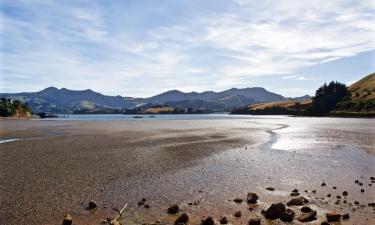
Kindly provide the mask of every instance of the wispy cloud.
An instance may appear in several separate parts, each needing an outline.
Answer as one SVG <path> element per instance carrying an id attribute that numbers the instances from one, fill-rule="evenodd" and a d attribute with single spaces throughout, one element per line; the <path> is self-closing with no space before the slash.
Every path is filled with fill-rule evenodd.
<path id="1" fill-rule="evenodd" d="M 222 1 L 190 1 L 186 2 L 164 1 L 157 5 L 148 1 L 124 2 L 71 1 L 9 1 L 3 0 L 0 17 L 1 51 L 0 88 L 9 91 L 19 91 L 27 88 L 38 89 L 51 85 L 78 89 L 89 88 L 112 94 L 139 95 L 151 95 L 170 88 L 191 91 L 215 90 L 252 84 L 251 80 L 266 76 L 278 76 L 281 80 L 311 80 L 309 76 L 295 75 L 297 70 L 355 55 L 375 49 L 374 36 L 375 28 L 371 22 L 375 20 L 374 5 L 371 1 L 318 0 L 309 2 L 288 0 L 280 2 L 275 0 L 257 1 L 244 0 Z M 30 77 L 34 78 L 25 80 L 26 85 L 19 82 L 20 77 Z"/>

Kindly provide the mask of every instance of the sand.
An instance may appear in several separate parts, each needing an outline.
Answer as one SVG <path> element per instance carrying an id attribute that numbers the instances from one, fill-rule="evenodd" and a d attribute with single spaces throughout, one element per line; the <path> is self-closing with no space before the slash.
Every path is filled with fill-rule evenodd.
<path id="1" fill-rule="evenodd" d="M 27 121 L 0 121 L 1 130 L 0 139 L 21 139 L 16 141 L 0 144 L 0 194 L 2 206 L 0 212 L 0 224 L 8 225 L 19 224 L 61 224 L 64 215 L 68 213 L 73 216 L 74 224 L 100 224 L 105 218 L 117 215 L 112 207 L 120 208 L 127 202 L 129 205 L 121 222 L 129 224 L 155 223 L 156 219 L 163 223 L 170 224 L 176 217 L 165 214 L 167 206 L 176 203 L 191 216 L 191 224 L 199 224 L 201 218 L 212 216 L 218 219 L 225 214 L 233 224 L 246 223 L 250 217 L 262 217 L 260 211 L 267 208 L 272 202 L 290 200 L 290 191 L 296 188 L 313 203 L 309 205 L 318 211 L 318 222 L 324 221 L 324 213 L 328 210 L 334 210 L 342 213 L 349 212 L 352 218 L 342 224 L 369 224 L 375 222 L 374 208 L 366 206 L 375 200 L 374 186 L 370 186 L 370 176 L 374 176 L 374 158 L 371 138 L 373 130 L 360 131 L 356 136 L 366 140 L 363 149 L 355 145 L 355 137 L 349 146 L 337 146 L 329 152 L 313 151 L 296 145 L 297 151 L 288 149 L 282 151 L 271 147 L 283 139 L 282 132 L 295 126 L 294 122 L 282 121 L 227 120 L 173 121 L 108 121 L 104 122 L 62 121 L 48 121 L 31 120 Z M 245 198 L 248 191 L 256 192 L 260 197 L 259 203 L 256 209 L 250 211 L 245 203 L 236 205 L 232 200 L 237 197 Z M 334 204 L 336 198 L 325 198 L 328 192 L 334 197 L 346 189 L 349 193 L 347 201 L 352 203 L 356 200 L 366 207 L 353 207 L 346 204 Z M 95 200 L 98 204 L 98 210 L 85 210 L 89 200 Z M 137 202 L 146 197 L 150 209 L 142 208 Z M 237 210 L 242 210 L 242 218 L 235 218 L 231 215 Z M 269 185 L 277 189 L 272 192 L 265 190 Z M 353 182 L 357 179 L 364 183 L 362 187 Z M 320 186 L 323 180 L 327 184 L 326 188 Z M 334 140 L 336 133 L 329 137 Z M 318 190 L 315 195 L 311 190 Z M 361 194 L 360 189 L 366 190 Z"/>

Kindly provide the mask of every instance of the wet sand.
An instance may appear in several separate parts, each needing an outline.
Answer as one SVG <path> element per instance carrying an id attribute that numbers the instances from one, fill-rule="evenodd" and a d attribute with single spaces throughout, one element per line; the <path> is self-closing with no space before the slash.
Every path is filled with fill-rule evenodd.
<path id="1" fill-rule="evenodd" d="M 375 210 L 367 204 L 375 201 L 375 184 L 371 186 L 370 176 L 375 176 L 375 120 L 324 118 L 320 120 L 305 118 L 280 118 L 267 119 L 158 121 L 109 121 L 105 122 L 71 121 L 0 121 L 0 139 L 22 139 L 0 144 L 0 194 L 2 206 L 0 212 L 0 224 L 61 224 L 63 216 L 68 213 L 73 216 L 73 224 L 99 224 L 106 218 L 117 214 L 111 207 L 121 208 L 125 203 L 129 204 L 122 220 L 123 224 L 134 224 L 153 223 L 157 220 L 163 224 L 172 224 L 176 216 L 166 215 L 167 207 L 176 203 L 190 216 L 191 224 L 198 224 L 203 217 L 212 216 L 216 219 L 226 215 L 232 224 L 247 223 L 250 217 L 261 217 L 264 225 L 268 223 L 261 214 L 261 210 L 266 208 L 273 202 L 290 200 L 290 191 L 296 188 L 310 200 L 310 206 L 318 211 L 318 219 L 311 224 L 319 224 L 324 220 L 326 210 L 334 210 L 340 213 L 350 213 L 351 218 L 341 224 L 370 224 L 375 222 Z M 260 197 L 256 210 L 249 210 L 245 203 L 239 204 L 232 201 L 236 196 L 245 199 L 248 192 L 256 192 Z M 335 204 L 337 195 L 341 195 L 344 190 L 349 192 L 346 203 Z M 89 200 L 95 200 L 98 204 L 97 210 L 85 210 Z M 142 198 L 146 198 L 149 210 L 137 204 Z M 242 218 L 234 218 L 233 213 L 241 209 Z M 348 205 L 356 201 L 365 207 Z M 275 187 L 275 191 L 266 191 L 269 186 Z M 363 186 L 354 183 L 359 179 Z M 321 187 L 323 179 L 327 186 Z M 297 213 L 300 208 L 293 208 Z M 329 192 L 333 197 L 327 198 Z M 274 221 L 270 224 L 279 224 Z"/>

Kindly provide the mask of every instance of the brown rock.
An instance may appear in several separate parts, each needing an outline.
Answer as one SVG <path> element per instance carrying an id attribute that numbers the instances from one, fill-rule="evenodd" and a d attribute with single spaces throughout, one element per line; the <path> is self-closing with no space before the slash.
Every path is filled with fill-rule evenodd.
<path id="1" fill-rule="evenodd" d="M 251 225 L 261 225 L 261 219 L 259 218 L 252 218 L 250 219 L 248 224 Z"/>
<path id="2" fill-rule="evenodd" d="M 331 225 L 327 222 L 325 221 L 320 224 L 322 225 Z"/>
<path id="3" fill-rule="evenodd" d="M 317 219 L 316 218 L 317 213 L 314 209 L 313 211 L 308 213 L 304 213 L 298 217 L 297 216 L 297 220 L 299 220 L 301 222 L 308 222 L 312 221 Z"/>
<path id="4" fill-rule="evenodd" d="M 272 187 L 267 187 L 266 190 L 273 191 L 276 189 Z"/>
<path id="5" fill-rule="evenodd" d="M 72 223 L 72 216 L 70 214 L 66 214 L 68 215 L 65 215 L 63 221 L 63 225 L 71 225 Z"/>
<path id="6" fill-rule="evenodd" d="M 257 194 L 255 193 L 250 192 L 249 194 L 248 192 L 247 198 L 247 202 L 251 204 L 253 204 L 257 203 L 257 201 L 259 198 Z"/>
<path id="7" fill-rule="evenodd" d="M 301 208 L 301 212 L 306 213 L 308 213 L 314 211 L 309 207 L 305 206 Z"/>
<path id="8" fill-rule="evenodd" d="M 345 220 L 349 219 L 350 217 L 349 213 L 344 213 L 346 214 L 342 215 L 342 219 Z"/>
<path id="9" fill-rule="evenodd" d="M 273 204 L 266 210 L 265 214 L 265 218 L 267 219 L 274 220 L 280 218 L 281 215 L 286 209 L 285 205 L 281 202 Z"/>
<path id="10" fill-rule="evenodd" d="M 286 209 L 280 216 L 280 219 L 284 222 L 289 222 L 293 221 L 295 214 L 295 212 L 294 211 L 290 209 Z"/>
<path id="11" fill-rule="evenodd" d="M 97 208 L 97 203 L 96 202 L 91 200 L 92 201 L 89 201 L 88 205 L 88 209 L 92 209 Z"/>
<path id="12" fill-rule="evenodd" d="M 242 215 L 241 211 L 236 211 L 234 214 L 235 217 L 241 217 Z"/>
<path id="13" fill-rule="evenodd" d="M 347 195 L 348 197 L 348 193 L 349 192 L 345 191 L 341 194 L 346 197 Z"/>
<path id="14" fill-rule="evenodd" d="M 149 209 L 150 208 L 149 204 L 145 204 L 144 207 L 144 208 Z"/>
<path id="15" fill-rule="evenodd" d="M 170 214 L 177 214 L 180 210 L 178 205 L 174 205 L 170 206 L 167 210 L 167 213 Z"/>
<path id="16" fill-rule="evenodd" d="M 229 223 L 228 218 L 224 216 L 224 218 L 223 216 L 220 220 L 220 224 L 228 224 Z"/>
<path id="17" fill-rule="evenodd" d="M 201 225 L 215 225 L 215 222 L 212 217 L 209 217 L 204 220 L 203 219 Z"/>
<path id="18" fill-rule="evenodd" d="M 329 223 L 332 222 L 340 222 L 341 218 L 341 215 L 339 213 L 333 212 L 327 212 L 326 215 L 327 220 Z"/>
<path id="19" fill-rule="evenodd" d="M 305 205 L 303 204 L 310 202 L 307 199 L 302 196 L 299 197 L 295 198 L 294 198 L 287 202 L 287 205 L 290 206 L 296 206 Z"/>
<path id="20" fill-rule="evenodd" d="M 240 198 L 236 198 L 235 197 L 234 202 L 238 203 L 242 203 L 243 201 L 244 200 Z"/>
<path id="21" fill-rule="evenodd" d="M 180 225 L 187 224 L 189 220 L 189 218 L 187 214 L 185 213 L 183 213 L 175 222 L 174 224 L 176 225 Z"/>

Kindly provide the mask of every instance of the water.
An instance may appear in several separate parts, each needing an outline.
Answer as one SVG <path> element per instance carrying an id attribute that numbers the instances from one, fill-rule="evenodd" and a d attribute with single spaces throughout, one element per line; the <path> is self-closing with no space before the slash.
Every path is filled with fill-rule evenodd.
<path id="1" fill-rule="evenodd" d="M 250 118 L 254 119 L 261 118 L 283 118 L 287 116 L 263 116 L 241 115 L 233 115 L 222 113 L 221 114 L 217 113 L 218 114 L 169 114 L 147 115 L 135 115 L 113 114 L 90 114 L 81 115 L 77 114 L 65 115 L 58 115 L 58 118 L 49 118 L 43 120 L 62 120 L 85 121 L 119 121 L 140 120 L 216 120 L 239 119 L 246 119 Z M 133 118 L 136 116 L 140 116 L 143 118 Z"/>

